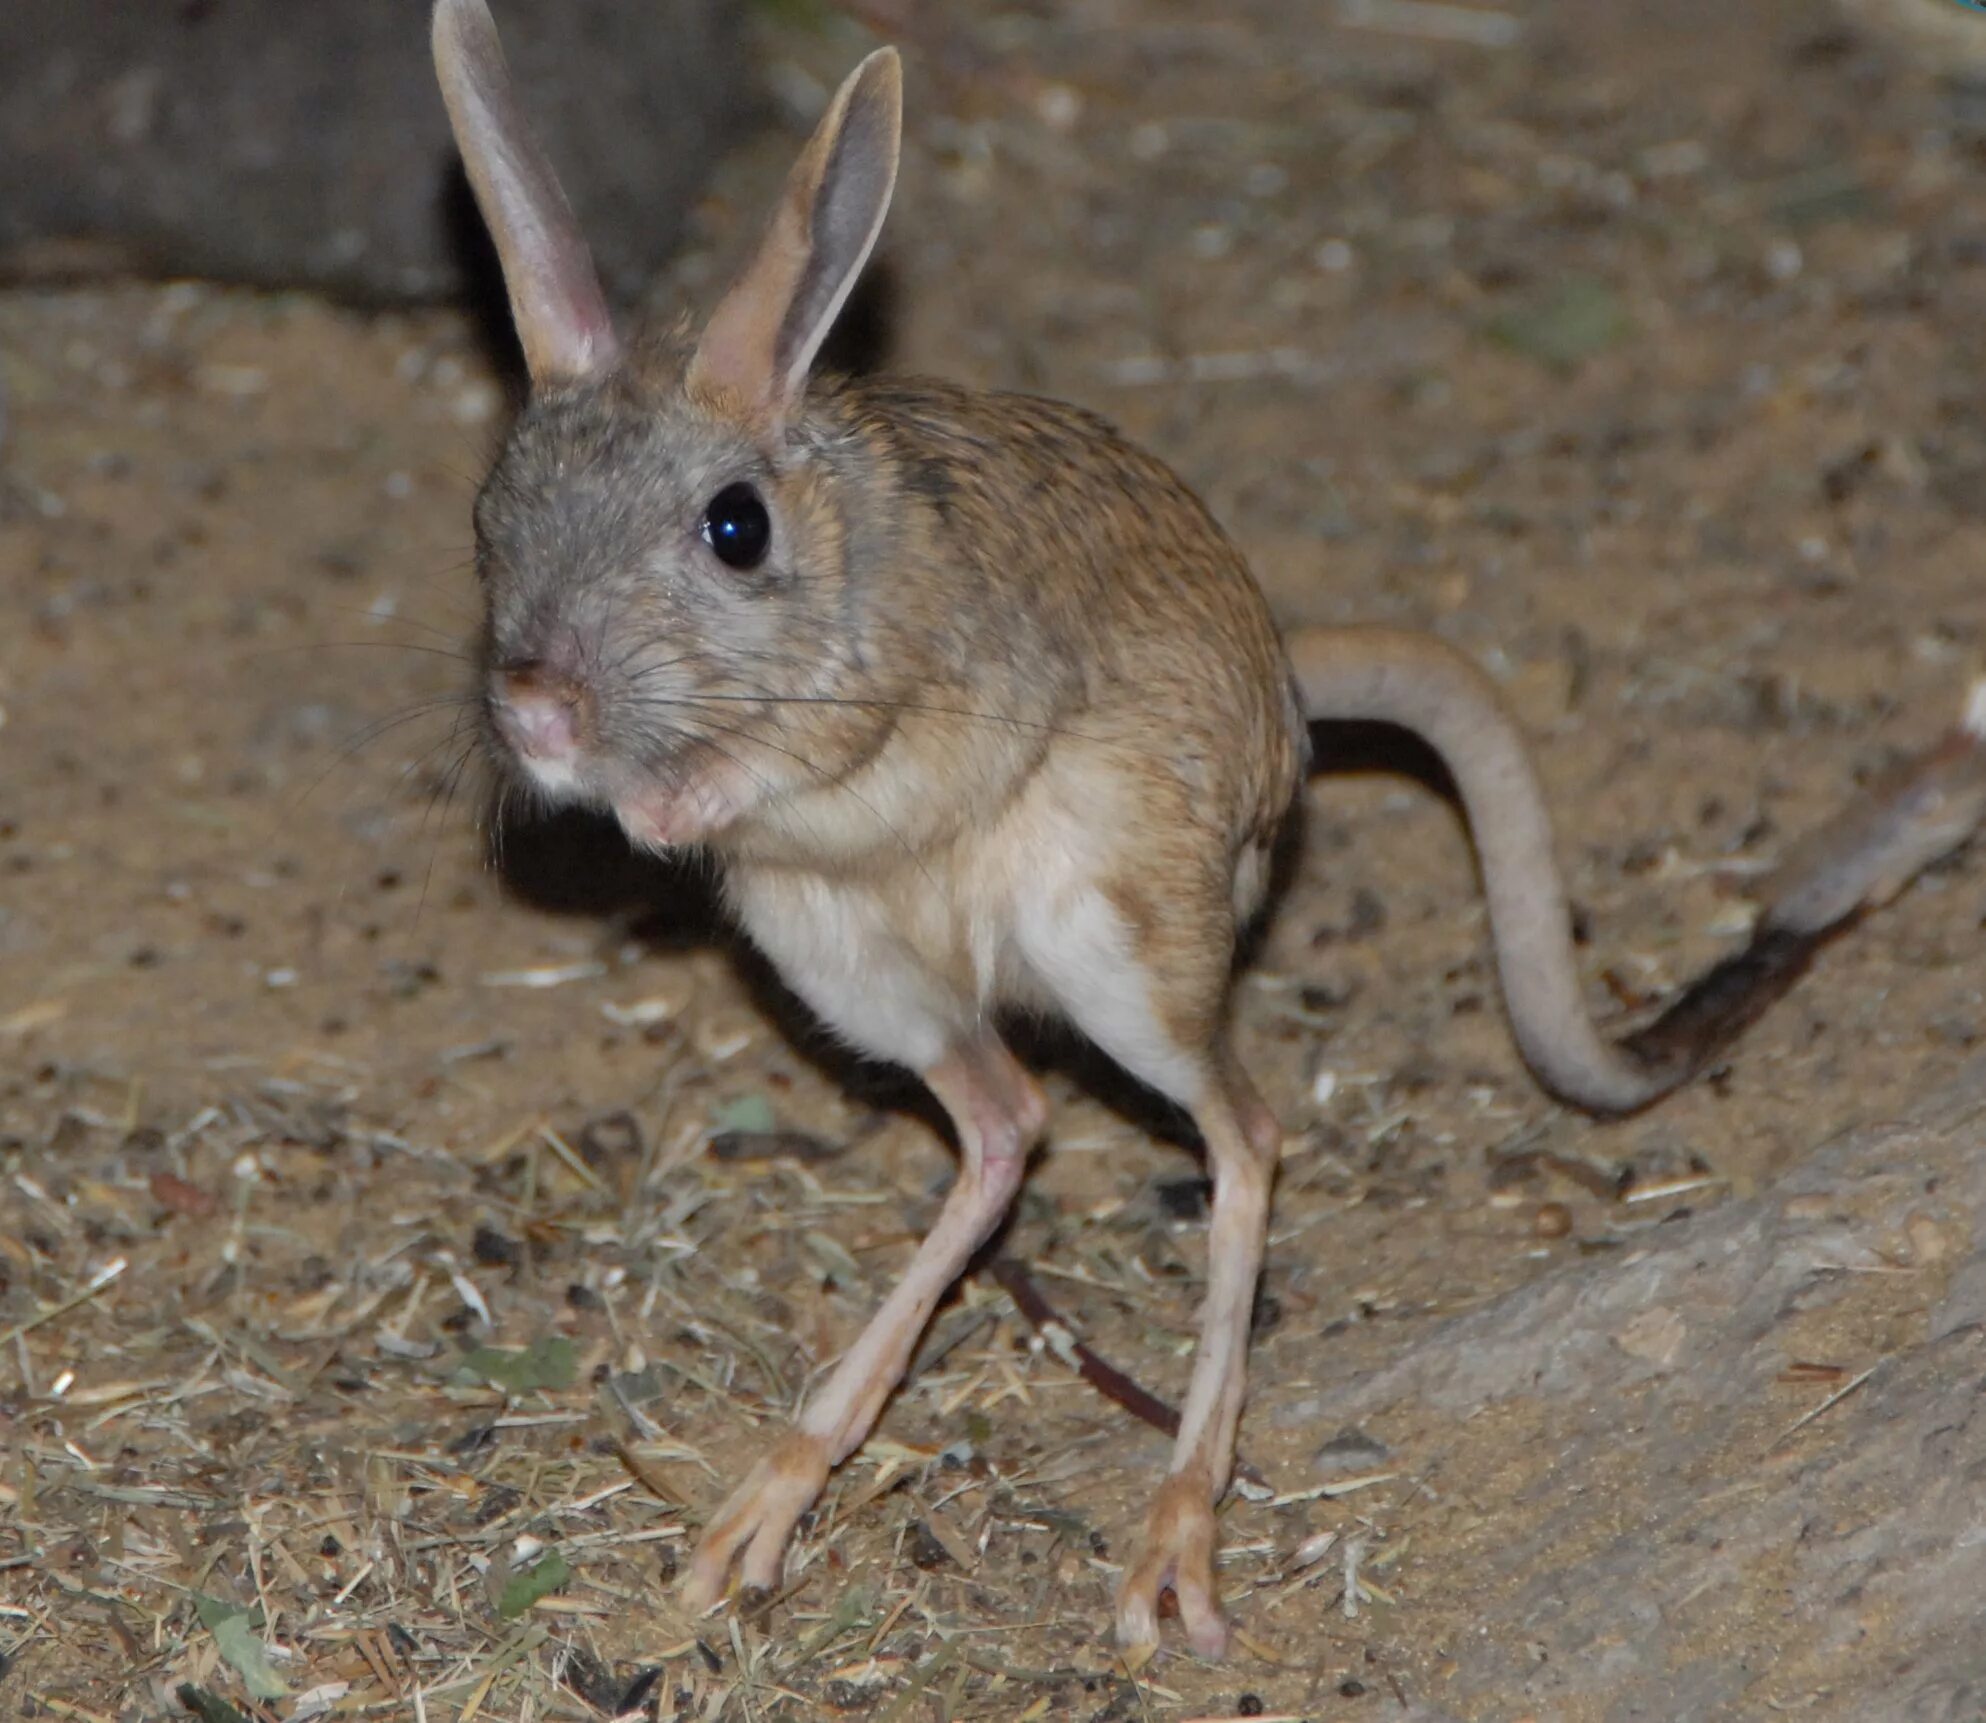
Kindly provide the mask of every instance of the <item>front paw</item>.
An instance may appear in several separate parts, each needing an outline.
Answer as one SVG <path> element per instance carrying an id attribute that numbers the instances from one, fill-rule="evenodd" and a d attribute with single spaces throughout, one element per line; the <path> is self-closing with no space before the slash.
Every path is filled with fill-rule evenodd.
<path id="1" fill-rule="evenodd" d="M 779 1586 L 784 1550 L 799 1519 L 820 1495 L 830 1470 L 826 1441 L 801 1431 L 790 1431 L 756 1464 L 707 1525 L 680 1591 L 684 1603 L 695 1615 L 707 1611 L 722 1597 L 733 1561 L 743 1552 L 742 1575 L 744 1586 L 770 1592 Z"/>
<path id="2" fill-rule="evenodd" d="M 1159 1600 L 1165 1590 L 1173 1591 L 1191 1648 L 1201 1657 L 1214 1660 L 1225 1655 L 1227 1631 L 1214 1581 L 1215 1522 L 1210 1482 L 1203 1473 L 1191 1471 L 1166 1477 L 1149 1515 L 1142 1545 L 1120 1588 L 1117 1607 L 1117 1637 L 1124 1649 L 1155 1647 L 1159 1641 Z"/>

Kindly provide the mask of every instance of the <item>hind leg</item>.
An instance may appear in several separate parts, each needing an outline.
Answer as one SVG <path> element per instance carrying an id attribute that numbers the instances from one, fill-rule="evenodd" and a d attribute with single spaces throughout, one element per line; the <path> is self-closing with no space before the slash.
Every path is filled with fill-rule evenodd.
<path id="1" fill-rule="evenodd" d="M 1228 1486 L 1244 1392 L 1250 1319 L 1261 1266 L 1280 1133 L 1243 1078 L 1237 1094 L 1232 1080 L 1212 1087 L 1192 1111 L 1207 1148 L 1215 1188 L 1209 1233 L 1207 1292 L 1201 1310 L 1194 1366 L 1168 1471 L 1150 1512 L 1141 1548 L 1119 1589 L 1117 1635 L 1125 1646 L 1153 1645 L 1159 1640 L 1158 1611 L 1162 1592 L 1174 1591 L 1191 1647 L 1203 1657 L 1220 1657 L 1228 1639 L 1214 1582 L 1215 1504 Z"/>
<path id="2" fill-rule="evenodd" d="M 1227 1635 L 1215 1582 L 1215 1504 L 1228 1484 L 1245 1385 L 1247 1340 L 1281 1132 L 1238 1065 L 1217 1046 L 1232 934 L 1217 914 L 1173 921 L 1167 942 L 1135 940 L 1125 919 L 1102 893 L 1086 892 L 1028 930 L 1028 959 L 1079 1027 L 1128 1070 L 1189 1110 L 1205 1142 L 1214 1187 L 1207 1282 L 1194 1365 L 1169 1470 L 1154 1501 L 1140 1550 L 1120 1586 L 1117 1635 L 1126 1647 L 1157 1643 L 1160 1596 L 1173 1591 L 1193 1650 L 1206 1657 L 1221 1656 Z"/>

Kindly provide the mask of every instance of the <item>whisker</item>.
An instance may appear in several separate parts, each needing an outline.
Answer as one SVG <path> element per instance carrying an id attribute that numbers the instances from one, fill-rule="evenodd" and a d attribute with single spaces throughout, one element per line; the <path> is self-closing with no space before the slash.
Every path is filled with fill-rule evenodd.
<path id="1" fill-rule="evenodd" d="M 462 727 L 459 721 L 450 727 L 448 733 L 429 745 L 402 767 L 395 780 L 396 791 L 403 791 L 409 788 L 415 776 L 423 770 L 436 754 L 454 747 L 460 740 L 465 754 L 473 752 L 476 746 L 476 739 L 472 736 L 466 739 L 462 738 Z M 421 831 L 425 834 L 426 826 L 424 813 Z"/>
<path id="2" fill-rule="evenodd" d="M 427 588 L 447 577 L 458 576 L 473 570 L 475 566 L 475 553 L 471 552 L 454 554 L 446 561 L 410 571 L 413 579 L 417 585 Z M 461 611 L 466 619 L 475 613 L 464 606 Z"/>
<path id="3" fill-rule="evenodd" d="M 840 707 L 952 719 L 1004 727 L 1054 738 L 1068 738 L 1107 748 L 1123 748 L 1127 745 L 1049 722 L 910 701 L 829 696 L 783 696 L 772 694 L 676 694 L 664 696 L 638 693 L 629 704 L 659 704 L 690 708 L 708 705 L 739 704 L 766 707 L 797 706 Z"/>
<path id="4" fill-rule="evenodd" d="M 456 791 L 467 767 L 476 751 L 474 738 L 465 742 L 442 777 L 423 812 L 421 826 L 422 835 L 427 835 L 429 822 L 435 812 L 438 799 L 444 816 L 453 803 Z M 441 845 L 442 831 L 437 827 L 433 837 L 413 920 L 413 928 L 417 930 L 429 895 Z"/>
<path id="5" fill-rule="evenodd" d="M 286 808 L 293 815 L 313 796 L 336 771 L 352 762 L 364 749 L 391 732 L 417 720 L 454 707 L 458 709 L 457 726 L 460 721 L 460 710 L 470 705 L 470 698 L 458 694 L 431 698 L 364 726 L 354 737 L 339 746 L 331 760 L 317 776 L 313 778 Z M 444 742 L 453 740 L 459 729 L 453 727 Z"/>
<path id="6" fill-rule="evenodd" d="M 402 627 L 418 629 L 459 648 L 461 643 L 460 633 L 445 629 L 414 616 L 402 614 L 396 610 L 382 611 L 371 606 L 327 604 L 324 608 L 337 614 L 359 618 L 381 627 Z M 465 610 L 464 618 L 472 622 L 480 621 Z"/>
<path id="7" fill-rule="evenodd" d="M 833 696 L 796 696 L 765 693 L 739 694 L 712 694 L 690 693 L 668 697 L 675 703 L 685 705 L 734 703 L 771 706 L 819 706 L 905 712 L 918 715 L 954 718 L 1083 741 L 1106 747 L 1124 747 L 1106 739 L 1051 722 L 1031 720 L 1010 715 L 903 700 Z"/>
<path id="8" fill-rule="evenodd" d="M 462 650 L 444 648 L 426 643 L 379 639 L 369 640 L 345 639 L 341 640 L 320 640 L 291 645 L 252 649 L 246 656 L 251 663 L 275 657 L 314 652 L 326 649 L 387 649 L 446 658 L 458 664 L 470 664 L 474 661 Z"/>
<path id="9" fill-rule="evenodd" d="M 732 750 L 701 733 L 687 737 L 679 727 L 665 723 L 658 728 L 653 726 L 640 738 L 652 751 L 667 748 L 685 739 L 697 740 L 749 775 L 768 793 L 776 795 L 779 788 L 763 773 Z M 751 743 L 784 753 L 807 769 L 824 778 L 828 775 L 820 767 L 796 753 L 779 747 L 736 727 L 710 724 L 706 720 L 706 727 Z M 682 780 L 680 770 L 671 765 L 672 789 L 680 788 Z M 871 809 L 878 821 L 902 842 L 902 838 L 875 810 Z M 648 701 L 635 703 L 653 708 L 661 702 Z"/>
<path id="10" fill-rule="evenodd" d="M 604 662 L 603 669 L 606 674 L 614 675 L 626 669 L 635 659 L 663 642 L 673 630 L 661 628 L 649 633 L 634 636 L 615 657 Z M 680 651 L 670 657 L 642 667 L 639 678 L 644 679 L 681 666 L 689 657 L 688 652 Z"/>
<path id="11" fill-rule="evenodd" d="M 490 816 L 488 831 L 489 848 L 486 858 L 486 865 L 501 876 L 504 868 L 505 854 L 506 819 L 513 786 L 507 776 L 499 780 Z"/>

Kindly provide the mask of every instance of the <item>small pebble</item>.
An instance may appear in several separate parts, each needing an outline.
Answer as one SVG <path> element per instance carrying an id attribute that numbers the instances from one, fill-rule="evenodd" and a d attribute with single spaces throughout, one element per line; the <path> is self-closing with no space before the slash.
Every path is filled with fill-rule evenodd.
<path id="1" fill-rule="evenodd" d="M 1074 128 L 1081 116 L 1082 102 L 1079 92 L 1069 85 L 1050 82 L 1042 87 L 1036 98 L 1036 112 L 1044 124 L 1054 131 L 1066 133 Z"/>
<path id="2" fill-rule="evenodd" d="M 1952 1240 L 1946 1228 L 1930 1216 L 1919 1211 L 1910 1215 L 1905 1224 L 1905 1232 L 1913 1258 L 1919 1265 L 1932 1266 L 1947 1260 L 1952 1255 Z"/>
<path id="3" fill-rule="evenodd" d="M 1313 1466 L 1328 1474 L 1359 1474 L 1385 1464 L 1390 1458 L 1390 1449 L 1380 1440 L 1357 1428 L 1345 1428 L 1320 1445 L 1313 1458 Z"/>
<path id="4" fill-rule="evenodd" d="M 1637 1314 L 1615 1336 L 1615 1343 L 1628 1354 L 1665 1369 L 1675 1362 L 1687 1337 L 1687 1324 L 1675 1310 L 1662 1306 L 1652 1306 Z"/>
<path id="5" fill-rule="evenodd" d="M 710 1061 L 721 1063 L 734 1057 L 752 1043 L 758 1032 L 758 1020 L 741 1011 L 718 1011 L 705 1018 L 696 1027 L 691 1040 L 697 1051 Z"/>
<path id="6" fill-rule="evenodd" d="M 1204 223 L 1194 229 L 1189 243 L 1195 256 L 1204 260 L 1217 260 L 1226 256 L 1231 252 L 1234 240 L 1233 230 L 1224 223 Z"/>
<path id="7" fill-rule="evenodd" d="M 602 1015 L 618 1026 L 626 1028 L 645 1028 L 680 1017 L 692 1001 L 695 989 L 693 979 L 686 973 L 668 979 L 655 991 L 625 1004 L 608 1001 L 601 1003 Z"/>
<path id="8" fill-rule="evenodd" d="M 1307 1536 L 1292 1554 L 1291 1563 L 1292 1568 L 1298 1570 L 1313 1566 L 1325 1556 L 1337 1542 L 1338 1531 L 1327 1529 Z"/>
<path id="9" fill-rule="evenodd" d="M 151 1175 L 149 1188 L 154 1200 L 173 1213 L 194 1218 L 207 1218 L 216 1212 L 220 1203 L 212 1194 L 179 1177 L 169 1170 L 161 1170 Z"/>
<path id="10" fill-rule="evenodd" d="M 1649 147 L 1641 153 L 1640 166 L 1645 176 L 1652 180 L 1689 177 L 1702 172 L 1709 165 L 1709 152 L 1699 140 L 1681 139 L 1673 142 Z"/>
<path id="11" fill-rule="evenodd" d="M 536 965 L 512 970 L 488 972 L 479 977 L 479 984 L 485 987 L 542 990 L 593 979 L 605 973 L 605 965 L 595 960 L 587 960 L 572 963 Z"/>
<path id="12" fill-rule="evenodd" d="M 582 1159 L 590 1166 L 598 1166 L 615 1159 L 626 1160 L 638 1159 L 643 1152 L 644 1140 L 640 1124 L 632 1114 L 623 1110 L 589 1120 L 581 1128 L 577 1146 Z"/>
<path id="13" fill-rule="evenodd" d="M 927 1572 L 946 1566 L 951 1560 L 949 1553 L 926 1521 L 919 1519 L 913 1523 L 904 1542 L 904 1553 L 913 1566 Z"/>
<path id="14" fill-rule="evenodd" d="M 526 1259 L 523 1245 L 485 1224 L 477 1226 L 473 1235 L 471 1248 L 475 1262 L 486 1267 L 520 1267 Z"/>
<path id="15" fill-rule="evenodd" d="M 1536 1236 L 1549 1239 L 1562 1238 L 1570 1234 L 1573 1227 L 1573 1217 L 1568 1205 L 1556 1201 L 1540 1204 L 1533 1217 L 1533 1230 Z"/>
<path id="16" fill-rule="evenodd" d="M 251 398 L 265 393 L 269 385 L 268 372 L 260 367 L 219 364 L 210 364 L 199 369 L 196 379 L 200 387 L 210 393 L 237 399 Z"/>
<path id="17" fill-rule="evenodd" d="M 457 392 L 451 408 L 452 417 L 460 424 L 484 424 L 495 416 L 500 403 L 500 395 L 496 388 L 486 383 L 471 383 Z"/>

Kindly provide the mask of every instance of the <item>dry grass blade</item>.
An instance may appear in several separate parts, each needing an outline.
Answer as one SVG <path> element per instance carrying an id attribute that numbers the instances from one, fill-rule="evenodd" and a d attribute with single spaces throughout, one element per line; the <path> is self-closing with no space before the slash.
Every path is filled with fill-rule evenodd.
<path id="1" fill-rule="evenodd" d="M 1881 1360 L 1850 1379 L 1783 1430 L 1772 1445 L 1774 1449 L 1780 1448 L 1794 1435 L 1811 1424 L 1867 1383 L 1881 1367 Z"/>
<path id="2" fill-rule="evenodd" d="M 97 1297 L 126 1271 L 128 1264 L 125 1258 L 116 1258 L 98 1271 L 82 1289 L 56 1305 L 16 1324 L 0 1336 L 0 1351 L 10 1350 L 18 1340 L 48 1324 L 58 1320 Z"/>

